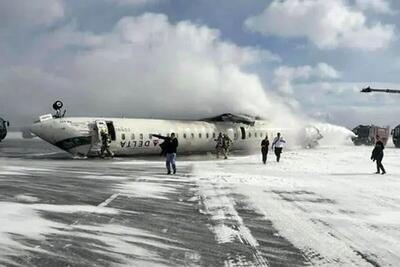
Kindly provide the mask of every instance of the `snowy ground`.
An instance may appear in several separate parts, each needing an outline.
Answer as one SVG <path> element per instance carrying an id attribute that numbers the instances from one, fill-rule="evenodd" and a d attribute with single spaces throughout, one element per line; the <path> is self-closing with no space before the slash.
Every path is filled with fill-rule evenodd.
<path id="1" fill-rule="evenodd" d="M 160 159 L 73 160 L 67 155 L 38 140 L 9 140 L 0 144 L 0 266 L 11 266 L 322 266 L 400 266 L 400 179 L 400 150 L 388 147 L 384 160 L 388 175 L 374 175 L 375 167 L 369 159 L 371 148 L 347 146 L 332 148 L 286 151 L 278 165 L 271 154 L 267 165 L 260 164 L 260 156 L 237 156 L 227 160 L 214 160 L 209 157 L 179 158 L 179 175 L 167 176 Z"/>

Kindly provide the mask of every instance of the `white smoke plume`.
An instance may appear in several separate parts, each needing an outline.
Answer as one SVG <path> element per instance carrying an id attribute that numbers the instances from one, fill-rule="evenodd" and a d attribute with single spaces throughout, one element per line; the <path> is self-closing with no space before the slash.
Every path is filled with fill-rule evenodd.
<path id="1" fill-rule="evenodd" d="M 137 17 L 127 17 L 120 20 L 110 32 L 99 34 L 79 31 L 72 25 L 60 28 L 41 36 L 24 58 L 24 65 L 15 65 L 4 72 L 0 73 L 0 88 L 2 88 L 1 108 L 14 115 L 13 119 L 29 124 L 35 116 L 49 112 L 51 104 L 57 99 L 62 99 L 68 108 L 67 115 L 145 117 L 197 119 L 229 112 L 256 115 L 268 119 L 275 127 L 300 128 L 308 122 L 301 112 L 285 104 L 280 97 L 266 90 L 260 79 L 257 75 L 246 70 L 250 66 L 261 61 L 276 61 L 278 57 L 267 51 L 236 45 L 221 38 L 219 31 L 187 21 L 182 21 L 175 24 L 171 23 L 165 15 L 148 13 Z"/>
<path id="2" fill-rule="evenodd" d="M 258 76 L 245 71 L 246 67 L 261 60 L 276 60 L 277 57 L 268 52 L 247 47 L 241 47 L 221 39 L 218 31 L 186 21 L 172 25 L 164 14 L 145 14 L 138 17 L 129 17 L 121 19 L 111 32 L 97 35 L 76 30 L 73 26 L 61 28 L 44 36 L 33 46 L 31 51 L 25 59 L 26 64 L 13 66 L 0 76 L 0 86 L 4 90 L 1 102 L 21 117 L 27 116 L 27 112 L 35 114 L 46 113 L 53 100 L 60 98 L 65 101 L 70 115 L 102 115 L 135 117 L 139 116 L 176 117 L 195 118 L 227 112 L 236 112 L 272 116 L 276 113 L 283 115 L 291 112 L 274 95 L 266 93 Z M 10 99 L 14 100 L 12 106 L 6 103 Z M 26 106 L 27 100 L 32 104 Z"/>

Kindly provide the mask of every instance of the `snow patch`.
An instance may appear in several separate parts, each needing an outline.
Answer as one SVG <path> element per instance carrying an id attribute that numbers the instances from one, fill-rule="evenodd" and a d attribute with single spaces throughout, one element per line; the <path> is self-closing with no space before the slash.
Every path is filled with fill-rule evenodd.
<path id="1" fill-rule="evenodd" d="M 174 192 L 175 191 L 174 187 L 159 183 L 144 182 L 148 177 L 140 177 L 137 179 L 142 181 L 130 181 L 126 182 L 116 185 L 115 190 L 124 195 L 132 197 L 144 198 L 148 198 L 167 199 L 166 194 Z"/>
<path id="2" fill-rule="evenodd" d="M 17 201 L 31 203 L 38 202 L 39 200 L 39 198 L 27 195 L 19 194 L 21 195 L 17 195 L 14 197 Z"/>

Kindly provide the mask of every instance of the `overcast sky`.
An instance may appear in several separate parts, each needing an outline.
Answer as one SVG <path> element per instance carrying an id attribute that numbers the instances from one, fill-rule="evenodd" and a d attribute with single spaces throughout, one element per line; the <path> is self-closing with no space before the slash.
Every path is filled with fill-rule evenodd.
<path id="1" fill-rule="evenodd" d="M 63 100 L 70 115 L 184 118 L 199 118 L 226 112 L 237 112 L 276 116 L 294 113 L 350 127 L 363 123 L 370 123 L 395 126 L 400 123 L 400 95 L 360 94 L 359 90 L 365 86 L 400 88 L 400 41 L 397 34 L 400 26 L 400 1 L 382 0 L 181 0 L 0 0 L 0 115 L 19 125 L 29 124 L 40 115 L 51 111 L 51 104 L 57 99 Z"/>

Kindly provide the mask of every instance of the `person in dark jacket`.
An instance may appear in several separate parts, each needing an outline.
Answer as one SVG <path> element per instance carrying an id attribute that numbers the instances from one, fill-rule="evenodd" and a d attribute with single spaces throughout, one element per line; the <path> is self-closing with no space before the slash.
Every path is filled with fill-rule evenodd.
<path id="1" fill-rule="evenodd" d="M 171 166 L 174 175 L 176 172 L 176 156 L 178 144 L 178 141 L 176 137 L 175 133 L 171 133 L 171 137 L 167 137 L 159 135 L 153 135 L 153 136 L 164 140 L 164 141 L 160 146 L 162 150 L 161 154 L 166 156 L 166 162 L 167 174 L 171 174 Z"/>
<path id="2" fill-rule="evenodd" d="M 269 148 L 270 143 L 268 139 L 268 136 L 266 135 L 265 139 L 262 140 L 261 145 L 262 160 L 264 164 L 266 164 L 267 158 L 267 156 Z"/>
<path id="3" fill-rule="evenodd" d="M 380 140 L 379 136 L 375 136 L 377 141 L 371 155 L 371 160 L 376 161 L 377 166 L 377 170 L 376 174 L 385 174 L 386 172 L 383 166 L 382 161 L 384 155 L 383 151 L 384 149 L 384 145 L 382 141 Z M 382 173 L 380 172 L 381 170 L 382 172 Z"/>

